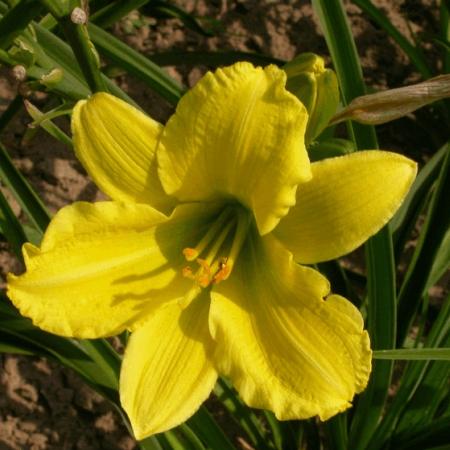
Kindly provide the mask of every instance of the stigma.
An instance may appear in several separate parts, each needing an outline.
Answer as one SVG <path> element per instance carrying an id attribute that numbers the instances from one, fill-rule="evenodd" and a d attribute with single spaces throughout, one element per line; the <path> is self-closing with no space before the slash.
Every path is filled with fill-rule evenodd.
<path id="1" fill-rule="evenodd" d="M 209 228 L 207 232 L 195 247 L 185 247 L 182 252 L 187 262 L 196 262 L 196 267 L 186 266 L 182 269 L 183 276 L 193 280 L 196 285 L 201 288 L 205 288 L 223 281 L 227 279 L 230 275 L 245 241 L 249 229 L 250 221 L 250 214 L 241 207 L 226 206 L 221 213 Z"/>

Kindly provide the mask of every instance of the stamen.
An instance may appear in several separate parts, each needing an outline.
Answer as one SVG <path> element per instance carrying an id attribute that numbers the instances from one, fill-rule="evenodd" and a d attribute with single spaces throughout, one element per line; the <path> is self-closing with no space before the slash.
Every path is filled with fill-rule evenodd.
<path id="1" fill-rule="evenodd" d="M 224 257 L 226 258 L 221 258 L 221 259 L 218 265 L 218 269 L 215 272 L 215 274 L 212 281 L 213 284 L 216 284 L 224 280 L 228 277 L 231 272 L 231 268 L 227 265 L 228 259 L 228 258 Z"/>
<path id="2" fill-rule="evenodd" d="M 234 265 L 245 241 L 250 224 L 250 216 L 246 211 L 240 210 L 238 212 L 238 221 L 236 230 L 234 238 L 230 252 L 223 267 L 219 271 L 214 278 L 218 277 L 216 282 L 222 281 L 227 279 L 231 273 Z"/>
<path id="3" fill-rule="evenodd" d="M 200 293 L 201 291 L 201 287 L 195 284 L 192 287 L 183 298 L 179 300 L 179 304 L 182 309 L 186 308 Z"/>
<path id="4" fill-rule="evenodd" d="M 183 250 L 183 254 L 187 261 L 194 261 L 206 248 L 211 242 L 214 238 L 217 233 L 223 225 L 230 215 L 232 211 L 232 207 L 226 207 L 224 209 L 205 235 L 200 241 L 195 248 L 188 247 Z"/>
<path id="5" fill-rule="evenodd" d="M 215 274 L 217 270 L 215 267 L 213 270 L 213 262 L 231 230 L 235 225 L 235 219 L 233 218 L 223 229 L 215 241 L 212 247 L 209 251 L 205 259 L 197 258 L 197 261 L 201 268 L 199 275 L 197 278 L 198 283 L 203 287 L 207 287 L 212 281 Z"/>
<path id="6" fill-rule="evenodd" d="M 235 218 L 233 218 L 223 229 L 217 238 L 214 242 L 214 244 L 212 247 L 209 251 L 206 258 L 205 259 L 210 266 L 216 257 L 219 251 L 226 239 L 232 227 L 234 227 L 236 222 Z"/>
<path id="7" fill-rule="evenodd" d="M 194 273 L 191 267 L 187 266 L 182 269 L 183 276 L 188 278 L 194 280 L 198 288 L 205 288 L 212 283 L 216 284 L 227 279 L 231 273 L 237 258 L 244 244 L 251 221 L 251 215 L 245 210 L 228 207 L 221 214 L 195 248 L 188 247 L 183 250 L 183 254 L 188 261 L 196 260 L 199 266 L 198 270 Z M 229 249 L 229 255 L 226 257 L 218 257 L 219 253 L 223 247 L 232 229 L 234 236 L 230 247 L 228 243 L 225 247 Z M 203 258 L 199 257 L 208 246 L 210 247 Z M 229 217 L 231 212 L 233 212 L 232 218 Z"/>
<path id="8" fill-rule="evenodd" d="M 195 278 L 194 274 L 193 273 L 192 268 L 188 266 L 187 266 L 182 269 L 182 275 L 187 278 L 194 280 Z"/>
<path id="9" fill-rule="evenodd" d="M 186 260 L 188 261 L 192 261 L 196 259 L 199 255 L 199 254 L 197 250 L 193 248 L 188 247 L 184 249 L 183 248 L 182 252 L 185 257 Z"/>

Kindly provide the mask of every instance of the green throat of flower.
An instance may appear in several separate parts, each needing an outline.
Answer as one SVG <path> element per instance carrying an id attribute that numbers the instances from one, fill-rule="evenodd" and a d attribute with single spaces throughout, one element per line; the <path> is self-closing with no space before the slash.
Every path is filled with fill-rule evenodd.
<path id="1" fill-rule="evenodd" d="M 187 247 L 183 249 L 183 254 L 187 261 L 191 262 L 195 261 L 199 267 L 195 270 L 189 265 L 184 267 L 182 271 L 183 275 L 188 278 L 194 280 L 195 284 L 201 288 L 205 288 L 213 284 L 216 284 L 227 279 L 231 273 L 247 236 L 251 221 L 251 215 L 247 210 L 240 206 L 236 205 L 230 205 L 225 207 L 203 237 L 195 247 Z"/>

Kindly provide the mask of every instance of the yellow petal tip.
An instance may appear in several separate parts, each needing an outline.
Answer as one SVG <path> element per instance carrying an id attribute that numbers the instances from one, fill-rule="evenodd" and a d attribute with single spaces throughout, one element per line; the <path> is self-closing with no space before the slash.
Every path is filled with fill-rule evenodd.
<path id="1" fill-rule="evenodd" d="M 334 259 L 352 251 L 381 229 L 400 207 L 409 191 L 417 173 L 417 163 L 399 154 L 378 150 L 359 151 L 345 156 L 322 160 L 311 165 L 313 176 L 310 182 L 299 185 L 297 193 L 297 203 L 275 229 L 275 234 L 292 252 L 299 263 L 309 264 Z"/>

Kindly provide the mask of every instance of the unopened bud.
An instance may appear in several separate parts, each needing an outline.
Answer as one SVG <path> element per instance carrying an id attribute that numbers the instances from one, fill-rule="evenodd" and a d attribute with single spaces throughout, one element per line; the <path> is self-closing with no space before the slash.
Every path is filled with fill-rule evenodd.
<path id="1" fill-rule="evenodd" d="M 76 24 L 79 25 L 83 25 L 87 23 L 87 16 L 86 11 L 79 7 L 75 7 L 77 8 L 74 8 L 71 14 L 71 21 Z"/>
<path id="2" fill-rule="evenodd" d="M 288 78 L 286 87 L 292 93 L 303 103 L 308 111 L 309 117 L 305 138 L 307 144 L 314 140 L 327 126 L 330 119 L 336 111 L 339 103 L 339 90 L 336 75 L 331 69 L 325 69 L 324 59 L 312 53 L 305 53 L 296 57 L 283 68 L 287 74 Z"/>
<path id="3" fill-rule="evenodd" d="M 42 76 L 39 81 L 44 85 L 48 87 L 50 87 L 54 86 L 59 83 L 62 79 L 64 74 L 63 70 L 59 68 L 54 68 L 48 73 Z"/>
<path id="4" fill-rule="evenodd" d="M 18 65 L 22 65 L 26 67 L 32 66 L 35 62 L 36 57 L 35 56 L 35 50 L 30 44 L 19 38 L 15 40 L 15 44 L 8 50 L 8 54 Z"/>
<path id="5" fill-rule="evenodd" d="M 12 68 L 12 72 L 13 76 L 17 81 L 21 81 L 21 82 L 25 80 L 27 76 L 26 68 L 22 65 L 17 65 Z"/>
<path id="6" fill-rule="evenodd" d="M 349 105 L 332 118 L 331 123 L 334 124 L 347 120 L 353 120 L 365 124 L 376 125 L 388 122 L 404 116 L 426 105 L 435 101 L 450 97 L 450 75 L 442 75 L 420 83 L 400 88 L 393 89 L 373 94 L 355 98 Z"/>

